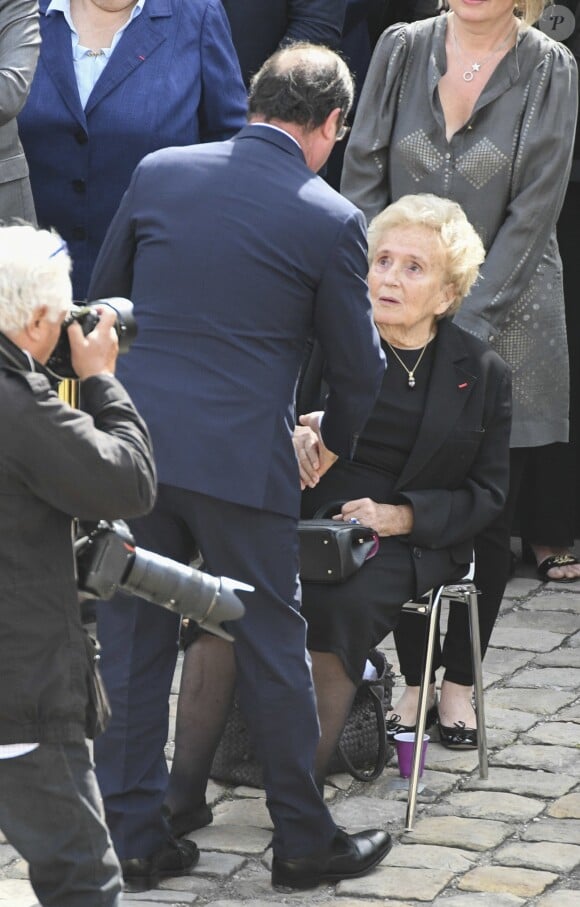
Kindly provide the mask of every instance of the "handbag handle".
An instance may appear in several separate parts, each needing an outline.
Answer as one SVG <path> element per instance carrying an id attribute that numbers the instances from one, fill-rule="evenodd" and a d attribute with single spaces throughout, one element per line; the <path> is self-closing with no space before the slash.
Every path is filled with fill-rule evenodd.
<path id="1" fill-rule="evenodd" d="M 331 518 L 333 514 L 340 512 L 342 506 L 347 502 L 346 498 L 341 500 L 335 500 L 321 506 L 314 514 L 312 518 L 314 520 L 318 519 Z M 375 543 L 365 558 L 368 560 L 374 557 L 379 549 L 379 541 L 380 541 L 378 533 L 375 530 Z"/>
<path id="2" fill-rule="evenodd" d="M 356 781 L 371 782 L 380 776 L 385 766 L 387 751 L 386 727 L 383 706 L 383 696 L 378 692 L 376 684 L 370 683 L 368 689 L 369 695 L 371 696 L 377 724 L 378 740 L 378 751 L 374 767 L 366 771 L 357 769 L 343 750 L 340 741 L 337 747 L 337 753 L 345 768 Z"/>
<path id="3" fill-rule="evenodd" d="M 346 498 L 341 500 L 335 500 L 321 506 L 313 515 L 312 519 L 318 519 L 331 518 L 334 514 L 338 514 L 343 506 L 346 502 Z"/>

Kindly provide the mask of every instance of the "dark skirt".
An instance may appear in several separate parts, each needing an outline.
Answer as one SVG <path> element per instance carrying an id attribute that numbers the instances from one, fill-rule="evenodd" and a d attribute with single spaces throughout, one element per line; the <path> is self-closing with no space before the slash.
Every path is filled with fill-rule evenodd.
<path id="1" fill-rule="evenodd" d="M 332 652 L 340 658 L 348 675 L 356 685 L 360 683 L 369 649 L 378 644 L 396 627 L 403 603 L 428 590 L 417 590 L 412 548 L 404 535 L 381 538 L 378 553 L 345 582 L 336 584 L 302 583 L 302 613 L 308 624 L 307 646 L 313 651 Z M 316 488 L 305 491 L 302 497 L 302 518 L 312 518 L 315 513 L 327 503 L 369 497 L 379 503 L 391 503 L 396 477 L 356 463 L 339 461 L 327 473 Z M 457 566 L 442 550 L 441 583 L 448 581 Z"/>

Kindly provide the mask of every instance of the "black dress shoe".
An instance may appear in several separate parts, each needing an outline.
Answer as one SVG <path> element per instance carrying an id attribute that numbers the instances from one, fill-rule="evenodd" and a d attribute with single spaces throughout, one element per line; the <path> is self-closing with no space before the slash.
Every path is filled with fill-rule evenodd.
<path id="1" fill-rule="evenodd" d="M 211 808 L 204 802 L 193 809 L 186 812 L 182 812 L 172 813 L 168 807 L 164 807 L 163 811 L 172 833 L 177 839 L 207 825 L 211 824 L 213 820 L 213 814 Z"/>
<path id="2" fill-rule="evenodd" d="M 465 722 L 456 722 L 453 727 L 443 726 L 438 719 L 437 724 L 441 744 L 448 748 L 465 749 L 472 749 L 477 748 L 477 729 L 466 727 Z"/>
<path id="3" fill-rule="evenodd" d="M 188 840 L 169 841 L 150 857 L 120 860 L 126 891 L 145 891 L 156 887 L 162 879 L 187 875 L 190 871 L 199 861 L 199 851 L 195 843 Z"/>
<path id="4" fill-rule="evenodd" d="M 415 733 L 416 729 L 416 725 L 411 726 L 407 726 L 400 723 L 400 716 L 394 713 L 386 722 L 386 735 L 387 739 L 390 743 L 394 743 L 394 739 L 396 734 L 405 732 L 410 733 Z M 438 710 L 437 701 L 427 710 L 425 729 L 426 731 L 438 721 Z"/>
<path id="5" fill-rule="evenodd" d="M 274 857 L 272 867 L 272 885 L 277 888 L 287 888 L 303 890 L 313 888 L 320 884 L 337 882 L 343 879 L 362 877 L 377 865 L 391 849 L 392 841 L 389 833 L 379 830 L 369 830 L 350 835 L 339 829 L 336 833 L 329 852 L 315 856 L 286 860 Z"/>

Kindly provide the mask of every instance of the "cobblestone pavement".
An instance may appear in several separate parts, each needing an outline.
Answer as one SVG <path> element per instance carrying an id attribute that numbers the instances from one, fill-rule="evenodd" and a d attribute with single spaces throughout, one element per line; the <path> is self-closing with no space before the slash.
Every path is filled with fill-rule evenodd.
<path id="1" fill-rule="evenodd" d="M 380 867 L 364 878 L 305 893 L 284 894 L 273 891 L 269 883 L 271 826 L 262 791 L 211 784 L 210 799 L 214 809 L 214 823 L 192 835 L 202 851 L 199 866 L 190 877 L 166 881 L 157 891 L 124 896 L 128 907 L 206 905 L 225 907 L 307 904 L 346 907 L 507 907 L 580 907 L 580 585 L 540 584 L 525 567 L 510 581 L 484 666 L 490 766 L 488 781 L 479 780 L 476 751 L 451 752 L 433 739 L 429 747 L 414 831 L 404 833 L 405 792 L 397 788 L 398 771 L 392 762 L 374 784 L 361 784 L 344 775 L 334 776 L 328 790 L 329 804 L 337 823 L 352 831 L 372 826 L 388 828 L 395 845 Z M 0 842 L 0 907 L 35 907 L 36 901 L 27 880 L 26 865 L 9 845 Z M 384 649 L 396 668 L 396 656 L 389 641 Z"/>

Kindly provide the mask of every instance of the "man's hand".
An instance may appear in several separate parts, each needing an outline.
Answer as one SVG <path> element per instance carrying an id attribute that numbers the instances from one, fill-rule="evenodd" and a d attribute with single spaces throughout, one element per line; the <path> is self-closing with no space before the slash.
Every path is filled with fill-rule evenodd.
<path id="1" fill-rule="evenodd" d="M 118 338 L 114 326 L 118 314 L 108 306 L 99 306 L 95 308 L 99 316 L 99 322 L 91 332 L 85 336 L 80 325 L 76 321 L 68 327 L 68 334 L 71 351 L 71 362 L 76 375 L 82 380 L 101 374 L 114 374 L 118 350 Z"/>
<path id="2" fill-rule="evenodd" d="M 299 417 L 300 426 L 296 427 L 293 438 L 296 453 L 298 458 L 302 490 L 315 487 L 322 476 L 339 458 L 325 446 L 321 436 L 320 427 L 323 412 L 314 412 Z"/>
<path id="3" fill-rule="evenodd" d="M 318 483 L 318 470 L 319 466 L 318 447 L 318 437 L 312 429 L 306 426 L 297 426 L 294 431 L 293 436 L 293 442 L 299 466 L 301 491 L 307 487 L 312 488 Z"/>
<path id="4" fill-rule="evenodd" d="M 346 522 L 356 521 L 375 530 L 379 536 L 384 537 L 409 534 L 413 530 L 414 518 L 412 506 L 405 504 L 400 505 L 380 504 L 369 498 L 364 498 L 346 502 L 342 507 L 341 512 L 332 518 Z"/>

